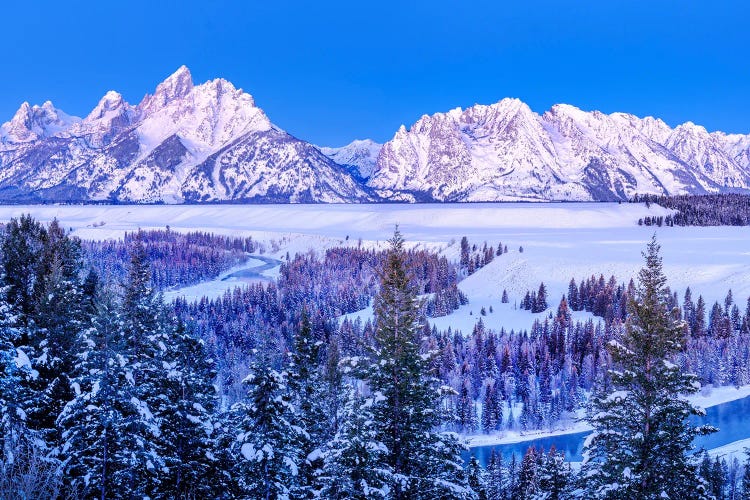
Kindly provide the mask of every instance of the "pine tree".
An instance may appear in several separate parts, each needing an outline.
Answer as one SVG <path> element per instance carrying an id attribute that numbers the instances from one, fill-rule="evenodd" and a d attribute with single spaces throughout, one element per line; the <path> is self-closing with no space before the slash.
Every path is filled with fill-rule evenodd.
<path id="1" fill-rule="evenodd" d="M 121 477 L 117 478 L 117 484 L 124 490 L 136 494 L 150 495 L 158 486 L 160 472 L 165 465 L 160 443 L 161 433 L 159 418 L 153 413 L 165 404 L 165 383 L 169 381 L 168 354 L 167 346 L 172 331 L 166 320 L 161 297 L 156 295 L 151 280 L 151 269 L 144 245 L 139 237 L 131 248 L 130 265 L 119 310 L 122 330 L 122 344 L 120 352 L 126 383 L 122 382 L 117 384 L 129 398 L 131 409 L 123 412 L 124 419 L 117 424 L 122 425 L 125 442 L 115 449 L 113 459 L 124 466 Z"/>
<path id="2" fill-rule="evenodd" d="M 237 438 L 232 443 L 232 453 L 235 458 L 232 474 L 238 483 L 242 498 L 253 498 L 269 500 L 279 498 L 290 498 L 296 488 L 300 453 L 297 443 L 307 439 L 304 431 L 294 424 L 295 412 L 287 385 L 287 373 L 271 367 L 267 356 L 261 354 L 254 362 L 250 373 L 243 382 L 247 389 L 246 399 L 233 405 L 230 424 Z"/>
<path id="3" fill-rule="evenodd" d="M 390 470 L 390 487 L 394 499 L 419 498 L 435 498 L 449 494 L 456 498 L 471 498 L 473 495 L 467 484 L 460 455 L 461 447 L 454 435 L 435 433 L 440 421 L 438 409 L 440 395 L 438 381 L 429 374 L 431 359 L 420 351 L 421 332 L 420 305 L 415 287 L 411 283 L 405 264 L 404 240 L 397 229 L 390 241 L 391 246 L 382 269 L 380 289 L 374 301 L 375 324 L 375 345 L 371 353 L 372 361 L 365 374 L 374 402 L 372 410 L 377 432 L 377 440 L 385 445 L 387 451 L 382 469 Z"/>
<path id="4" fill-rule="evenodd" d="M 574 278 L 570 279 L 567 297 L 570 306 L 573 311 L 577 311 L 581 309 L 579 309 L 579 305 L 578 288 Z"/>
<path id="5" fill-rule="evenodd" d="M 673 498 L 702 498 L 706 495 L 694 465 L 688 456 L 694 436 L 711 429 L 692 427 L 686 417 L 702 413 L 683 397 L 697 391 L 697 380 L 694 375 L 684 374 L 670 359 L 681 350 L 682 326 L 667 309 L 668 293 L 658 245 L 654 237 L 645 251 L 646 266 L 639 271 L 637 292 L 629 303 L 629 315 L 623 338 L 610 343 L 609 348 L 615 368 L 610 372 L 611 390 L 600 387 L 592 399 L 589 419 L 595 431 L 587 442 L 583 472 L 587 495 L 593 498 L 658 498 L 663 495 Z"/>
<path id="6" fill-rule="evenodd" d="M 481 421 L 482 425 L 482 430 L 486 433 L 490 433 L 496 429 L 498 425 L 495 409 L 497 406 L 497 395 L 494 385 L 488 384 L 485 389 L 485 394 L 482 409 L 482 417 Z"/>
<path id="7" fill-rule="evenodd" d="M 291 363 L 288 368 L 289 376 L 289 386 L 292 393 L 293 403 L 297 412 L 295 423 L 305 431 L 301 436 L 303 441 L 299 442 L 300 455 L 297 460 L 300 468 L 297 480 L 300 488 L 293 494 L 297 498 L 314 498 L 319 487 L 317 478 L 323 465 L 321 448 L 327 437 L 331 435 L 329 418 L 325 409 L 326 399 L 326 389 L 320 367 L 320 353 L 323 342 L 315 338 L 307 312 L 303 311 L 298 330 L 294 341 L 295 349 L 291 356 Z"/>
<path id="8" fill-rule="evenodd" d="M 741 498 L 744 500 L 750 500 L 750 449 L 745 448 L 745 452 L 746 458 L 744 464 L 744 472 L 742 476 L 741 483 Z"/>
<path id="9" fill-rule="evenodd" d="M 493 447 L 487 465 L 487 492 L 488 500 L 503 500 L 507 498 L 506 483 L 506 472 L 503 463 L 502 455 L 498 454 Z"/>
<path id="10" fill-rule="evenodd" d="M 55 420 L 66 403 L 73 399 L 70 378 L 74 363 L 75 341 L 79 332 L 90 325 L 92 319 L 84 310 L 84 298 L 81 278 L 83 266 L 80 242 L 67 236 L 57 222 L 53 221 L 44 231 L 43 246 L 36 269 L 34 303 L 29 330 L 30 343 L 35 351 L 35 369 L 39 375 L 29 384 L 37 395 L 34 406 L 28 409 L 30 426 L 43 432 L 50 443 L 56 442 Z"/>
<path id="11" fill-rule="evenodd" d="M 385 446 L 379 439 L 372 411 L 373 399 L 357 397 L 354 388 L 347 384 L 343 389 L 345 396 L 345 402 L 341 410 L 340 418 L 341 424 L 327 448 L 321 481 L 323 485 L 320 497 L 340 500 L 361 500 L 383 498 L 390 498 L 390 486 L 391 470 L 385 465 L 387 450 Z"/>
<path id="12" fill-rule="evenodd" d="M 476 432 L 478 427 L 477 418 L 474 402 L 470 395 L 468 385 L 469 383 L 467 379 L 461 386 L 457 406 L 457 424 L 459 432 L 468 433 L 472 433 Z"/>
<path id="13" fill-rule="evenodd" d="M 213 384 L 216 378 L 215 361 L 206 348 L 204 341 L 198 339 L 193 329 L 179 322 L 165 343 L 167 348 L 163 355 L 163 364 L 167 371 L 160 388 L 161 397 L 155 399 L 153 413 L 160 423 L 159 452 L 164 459 L 164 467 L 154 496 L 176 498 L 206 498 L 215 495 L 216 465 L 213 442 L 217 401 L 217 395 Z"/>
<path id="14" fill-rule="evenodd" d="M 514 498 L 526 500 L 532 498 L 539 493 L 540 486 L 539 479 L 540 452 L 538 452 L 533 445 L 526 452 L 522 460 L 518 476 L 518 480 L 516 485 L 516 489 L 513 494 Z"/>
<path id="15" fill-rule="evenodd" d="M 690 287 L 687 287 L 684 295 L 683 304 L 683 317 L 688 324 L 691 332 L 695 329 L 695 305 L 692 300 L 692 293 Z"/>
<path id="16" fill-rule="evenodd" d="M 6 286 L 0 290 L 0 463 L 4 467 L 8 467 L 14 464 L 16 452 L 21 446 L 23 441 L 31 438 L 27 425 L 26 413 L 23 404 L 28 398 L 25 381 L 32 376 L 31 364 L 22 346 L 16 347 L 22 334 L 17 326 L 17 315 L 12 306 L 6 301 Z"/>
<path id="17" fill-rule="evenodd" d="M 57 420 L 62 439 L 57 454 L 64 459 L 65 467 L 65 476 L 71 491 L 84 498 L 126 498 L 122 477 L 127 474 L 127 464 L 116 459 L 116 450 L 127 445 L 127 437 L 118 433 L 126 431 L 123 424 L 128 414 L 136 411 L 130 403 L 130 383 L 121 363 L 125 358 L 118 354 L 122 343 L 120 318 L 113 305 L 103 302 L 91 328 L 80 332 L 78 337 L 77 360 L 74 368 L 72 381 L 75 397 L 64 408 Z"/>
<path id="18" fill-rule="evenodd" d="M 696 305 L 695 314 L 694 329 L 693 327 L 692 335 L 697 337 L 706 335 L 705 312 L 706 307 L 703 297 L 699 295 Z"/>
<path id="19" fill-rule="evenodd" d="M 546 288 L 543 282 L 540 285 L 536 294 L 535 302 L 532 306 L 532 312 L 536 313 L 545 311 L 548 307 L 547 298 L 547 293 Z"/>
<path id="20" fill-rule="evenodd" d="M 542 500 L 560 500 L 569 496 L 568 488 L 570 480 L 572 476 L 570 464 L 565 462 L 565 458 L 563 454 L 557 452 L 553 446 L 548 453 L 541 456 L 541 462 L 538 473 L 539 479 L 539 492 L 532 498 Z"/>
<path id="21" fill-rule="evenodd" d="M 42 224 L 36 221 L 29 215 L 23 215 L 17 219 L 12 219 L 5 227 L 0 255 L 6 285 L 8 286 L 7 295 L 8 302 L 15 307 L 19 316 L 19 322 L 26 327 L 34 314 L 35 301 L 38 296 L 38 269 L 46 238 L 46 232 Z"/>
<path id="22" fill-rule="evenodd" d="M 468 465 L 468 483 L 472 490 L 477 493 L 477 500 L 488 500 L 487 485 L 487 480 L 485 472 L 477 460 L 476 456 L 472 455 Z"/>

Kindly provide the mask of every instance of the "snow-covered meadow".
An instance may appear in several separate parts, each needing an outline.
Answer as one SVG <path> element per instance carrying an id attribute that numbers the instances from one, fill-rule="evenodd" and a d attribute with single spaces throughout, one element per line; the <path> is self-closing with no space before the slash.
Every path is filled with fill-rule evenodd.
<path id="1" fill-rule="evenodd" d="M 43 222 L 56 218 L 75 235 L 89 239 L 119 238 L 128 230 L 169 227 L 178 231 L 201 230 L 228 235 L 249 235 L 264 244 L 266 256 L 284 260 L 286 253 L 321 251 L 332 246 L 360 244 L 383 249 L 397 224 L 411 245 L 432 248 L 452 259 L 458 259 L 460 238 L 466 235 L 471 244 L 506 245 L 509 251 L 459 284 L 471 302 L 449 316 L 435 320 L 437 325 L 467 331 L 478 319 L 482 307 L 489 311 L 483 319 L 489 327 L 528 328 L 532 321 L 532 313 L 516 308 L 526 291 L 536 290 L 542 280 L 547 286 L 550 306 L 554 307 L 567 288 L 570 278 L 582 279 L 594 275 L 615 276 L 620 282 L 629 280 L 643 264 L 641 252 L 654 232 L 660 242 L 669 285 L 681 295 L 689 285 L 695 298 L 701 293 L 709 304 L 723 299 L 728 289 L 732 289 L 736 301 L 741 305 L 750 294 L 750 227 L 655 227 L 637 226 L 638 219 L 647 215 L 662 215 L 669 212 L 655 205 L 604 203 L 508 203 L 504 204 L 341 205 L 73 205 L 0 206 L 0 222 L 28 212 Z M 179 292 L 192 297 L 205 293 L 215 296 L 238 283 L 220 279 Z M 502 289 L 508 290 L 509 304 L 501 304 Z M 262 273 L 273 278 L 272 269 Z"/>

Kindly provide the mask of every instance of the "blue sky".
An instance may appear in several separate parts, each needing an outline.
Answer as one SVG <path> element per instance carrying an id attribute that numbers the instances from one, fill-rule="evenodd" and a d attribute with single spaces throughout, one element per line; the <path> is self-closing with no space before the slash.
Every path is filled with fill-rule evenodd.
<path id="1" fill-rule="evenodd" d="M 274 123 L 300 137 L 320 145 L 341 145 L 359 137 L 387 141 L 402 123 L 408 126 L 422 115 L 517 96 L 539 113 L 560 102 L 605 112 L 622 111 L 660 117 L 672 126 L 690 120 L 712 129 L 750 134 L 750 1 L 728 1 L 507 1 L 435 0 L 429 1 L 327 2 L 196 0 L 169 1 L 87 2 L 12 2 L 3 5 L 0 26 L 5 48 L 0 66 L 0 121 L 8 120 L 23 100 L 39 104 L 48 99 L 70 114 L 85 116 L 107 90 L 116 89 L 134 104 L 183 63 L 190 68 L 196 83 L 222 76 L 252 94 Z"/>

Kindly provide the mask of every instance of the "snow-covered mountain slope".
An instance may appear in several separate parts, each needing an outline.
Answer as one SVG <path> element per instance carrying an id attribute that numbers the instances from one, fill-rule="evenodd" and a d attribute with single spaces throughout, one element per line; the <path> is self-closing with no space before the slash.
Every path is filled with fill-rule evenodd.
<path id="1" fill-rule="evenodd" d="M 159 85 L 153 95 L 148 95 L 136 106 L 129 105 L 117 92 L 108 92 L 84 120 L 69 117 L 48 103 L 32 107 L 25 103 L 10 122 L 3 125 L 0 134 L 0 200 L 62 201 L 111 200 L 141 202 L 230 201 L 318 202 L 367 201 L 372 199 L 368 189 L 353 179 L 346 169 L 320 153 L 315 147 L 293 137 L 274 126 L 250 95 L 221 78 L 194 86 L 189 70 L 183 66 Z"/>
<path id="2" fill-rule="evenodd" d="M 378 156 L 383 145 L 369 139 L 356 140 L 345 146 L 336 148 L 330 147 L 321 147 L 319 148 L 322 153 L 337 163 L 347 167 L 361 179 L 365 180 L 369 179 L 372 173 L 375 168 Z"/>
<path id="3" fill-rule="evenodd" d="M 383 146 L 368 184 L 383 196 L 410 200 L 431 199 L 442 201 L 555 200 L 606 200 L 625 199 L 636 193 L 678 194 L 716 192 L 724 190 L 750 189 L 750 136 L 709 133 L 703 128 L 689 122 L 672 129 L 660 120 L 649 117 L 643 119 L 624 113 L 585 112 L 570 105 L 555 105 L 540 117 L 518 99 L 505 99 L 493 105 L 480 105 L 422 117 L 408 130 L 402 126 L 391 140 Z"/>

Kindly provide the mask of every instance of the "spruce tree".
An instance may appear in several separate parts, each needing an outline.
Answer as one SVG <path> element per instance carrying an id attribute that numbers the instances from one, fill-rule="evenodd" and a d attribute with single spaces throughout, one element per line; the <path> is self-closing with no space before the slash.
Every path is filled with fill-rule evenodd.
<path id="1" fill-rule="evenodd" d="M 30 425 L 44 433 L 51 444 L 56 441 L 55 420 L 66 403 L 73 399 L 70 378 L 74 363 L 75 343 L 78 333 L 91 324 L 91 316 L 84 311 L 84 299 L 82 283 L 83 265 L 80 243 L 77 239 L 69 238 L 57 222 L 53 221 L 45 230 L 44 244 L 36 267 L 34 306 L 31 315 L 33 322 L 29 327 L 30 342 L 35 352 L 35 369 L 39 374 L 31 383 L 31 387 L 37 394 L 35 406 L 28 409 Z"/>
<path id="2" fill-rule="evenodd" d="M 430 374 L 431 354 L 422 354 L 420 347 L 422 330 L 421 325 L 420 303 L 405 264 L 404 240 L 397 228 L 390 242 L 391 246 L 381 272 L 380 289 L 374 301 L 375 326 L 374 345 L 371 355 L 371 362 L 365 374 L 373 399 L 372 409 L 378 441 L 383 443 L 387 450 L 382 468 L 390 471 L 391 496 L 396 499 L 417 498 L 435 498 L 450 495 L 454 498 L 471 498 L 473 494 L 467 484 L 460 454 L 462 448 L 454 435 L 436 433 L 441 418 L 438 409 L 441 396 L 438 381 Z"/>
<path id="3" fill-rule="evenodd" d="M 151 269 L 144 245 L 139 237 L 130 249 L 130 264 L 119 310 L 122 330 L 122 347 L 118 354 L 122 359 L 125 381 L 117 384 L 129 396 L 130 408 L 123 412 L 124 419 L 117 424 L 122 426 L 125 441 L 114 450 L 114 459 L 125 466 L 117 480 L 118 486 L 139 495 L 150 495 L 158 486 L 160 473 L 165 465 L 160 443 L 161 430 L 158 415 L 154 413 L 164 403 L 166 398 L 164 385 L 168 378 L 169 368 L 166 364 L 171 327 L 167 324 L 161 299 L 155 292 L 151 280 Z"/>
<path id="4" fill-rule="evenodd" d="M 741 498 L 744 500 L 750 500 L 750 449 L 745 448 L 745 452 L 746 458 L 744 464 L 744 471 L 741 480 Z"/>
<path id="5" fill-rule="evenodd" d="M 554 500 L 559 500 L 570 497 L 568 489 L 570 481 L 572 476 L 570 464 L 565 462 L 565 458 L 563 454 L 557 452 L 554 446 L 541 458 L 541 464 L 538 471 L 539 481 L 539 491 L 534 497 L 535 499 Z"/>
<path id="6" fill-rule="evenodd" d="M 294 424 L 295 412 L 287 385 L 287 372 L 273 369 L 266 355 L 262 354 L 253 363 L 250 373 L 242 383 L 247 387 L 247 397 L 233 406 L 231 414 L 231 425 L 236 436 L 231 451 L 235 459 L 232 473 L 239 486 L 241 498 L 263 499 L 292 498 L 297 486 L 300 452 L 298 443 L 306 441 L 307 437 L 302 429 Z"/>
<path id="7" fill-rule="evenodd" d="M 216 472 L 217 463 L 214 458 L 214 444 L 215 412 L 218 401 L 217 394 L 213 384 L 216 378 L 215 361 L 191 327 L 178 323 L 176 328 L 165 341 L 166 349 L 163 358 L 163 366 L 167 369 L 160 388 L 160 397 L 155 399 L 153 412 L 160 424 L 159 451 L 165 465 L 155 492 L 157 497 L 184 498 L 207 498 L 215 494 Z"/>
<path id="8" fill-rule="evenodd" d="M 390 486 L 391 470 L 385 465 L 387 450 L 385 446 L 378 438 L 378 432 L 372 412 L 373 399 L 357 396 L 354 389 L 350 384 L 343 387 L 344 403 L 339 414 L 341 424 L 332 440 L 326 446 L 324 469 L 321 476 L 322 489 L 320 497 L 339 500 L 363 500 L 380 498 L 385 499 L 390 498 Z"/>
<path id="9" fill-rule="evenodd" d="M 125 431 L 123 424 L 128 414 L 132 412 L 130 383 L 121 362 L 126 359 L 120 354 L 122 343 L 120 317 L 113 304 L 103 300 L 92 327 L 79 333 L 76 353 L 77 359 L 72 375 L 72 383 L 75 398 L 66 405 L 56 421 L 61 433 L 61 441 L 56 454 L 63 459 L 65 477 L 70 491 L 84 498 L 127 498 L 126 492 L 122 483 L 122 476 L 127 474 L 128 464 L 116 458 L 123 456 L 125 450 L 117 451 L 126 445 L 127 437 L 118 433 Z"/>
<path id="10" fill-rule="evenodd" d="M 665 495 L 669 498 L 702 498 L 707 496 L 694 464 L 689 455 L 694 437 L 711 429 L 693 426 L 686 420 L 690 415 L 701 415 L 701 410 L 687 401 L 684 396 L 697 392 L 699 385 L 694 375 L 684 373 L 671 361 L 681 349 L 683 326 L 667 308 L 669 298 L 658 245 L 654 237 L 643 254 L 647 264 L 639 271 L 637 293 L 628 301 L 629 313 L 622 338 L 609 343 L 614 368 L 609 373 L 609 387 L 600 386 L 592 398 L 589 419 L 595 431 L 587 441 L 582 474 L 587 496 L 594 498 L 659 498 Z"/>
<path id="11" fill-rule="evenodd" d="M 19 322 L 25 326 L 31 321 L 35 307 L 35 301 L 39 293 L 37 281 L 39 276 L 38 269 L 46 238 L 46 232 L 44 226 L 29 215 L 23 215 L 17 219 L 12 219 L 5 227 L 0 257 L 6 285 L 8 286 L 7 295 L 8 302 L 16 308 L 19 316 Z"/>
<path id="12" fill-rule="evenodd" d="M 28 400 L 25 381 L 32 376 L 31 364 L 22 346 L 17 348 L 21 334 L 20 330 L 17 326 L 17 315 L 11 305 L 6 301 L 6 286 L 0 289 L 0 463 L 3 467 L 7 467 L 14 463 L 16 452 L 20 448 L 22 441 L 30 437 L 23 403 Z"/>
<path id="13" fill-rule="evenodd" d="M 129 498 L 159 495 L 160 482 L 168 477 L 163 473 L 169 469 L 165 456 L 169 456 L 174 436 L 163 437 L 161 425 L 166 415 L 179 418 L 180 410 L 173 414 L 171 387 L 175 385 L 174 376 L 180 369 L 169 355 L 175 331 L 169 324 L 160 300 L 153 291 L 148 258 L 139 240 L 131 250 L 130 268 L 120 301 L 107 296 L 102 299 L 93 326 L 78 333 L 76 346 L 77 359 L 73 372 L 74 399 L 67 404 L 56 421 L 63 434 L 58 450 L 66 465 L 66 475 L 75 491 L 85 497 L 112 498 Z"/>
<path id="14" fill-rule="evenodd" d="M 297 460 L 300 465 L 297 481 L 299 486 L 295 494 L 295 498 L 315 498 L 320 487 L 317 478 L 323 465 L 322 447 L 326 439 L 331 435 L 330 428 L 331 423 L 325 407 L 327 402 L 325 381 L 320 368 L 320 352 L 324 342 L 315 338 L 312 326 L 306 310 L 304 310 L 294 342 L 295 350 L 291 356 L 291 362 L 288 368 L 289 376 L 289 387 L 292 394 L 292 402 L 296 410 L 295 423 L 305 432 L 300 435 L 302 441 L 298 443 L 300 454 Z"/>
<path id="15" fill-rule="evenodd" d="M 505 467 L 504 467 L 502 455 L 497 453 L 493 447 L 487 465 L 487 492 L 488 500 L 503 500 L 508 497 L 506 488 L 507 484 Z"/>
<path id="16" fill-rule="evenodd" d="M 513 499 L 526 500 L 531 499 L 540 492 L 540 483 L 539 470 L 541 461 L 540 458 L 541 453 L 536 450 L 532 445 L 526 452 L 521 462 L 520 469 L 518 473 L 518 480 L 516 484 L 516 488 L 513 493 Z"/>
<path id="17" fill-rule="evenodd" d="M 468 469 L 468 482 L 473 491 L 477 493 L 477 500 L 488 500 L 487 484 L 486 471 L 482 468 L 477 459 L 476 456 L 472 455 L 469 462 Z"/>

